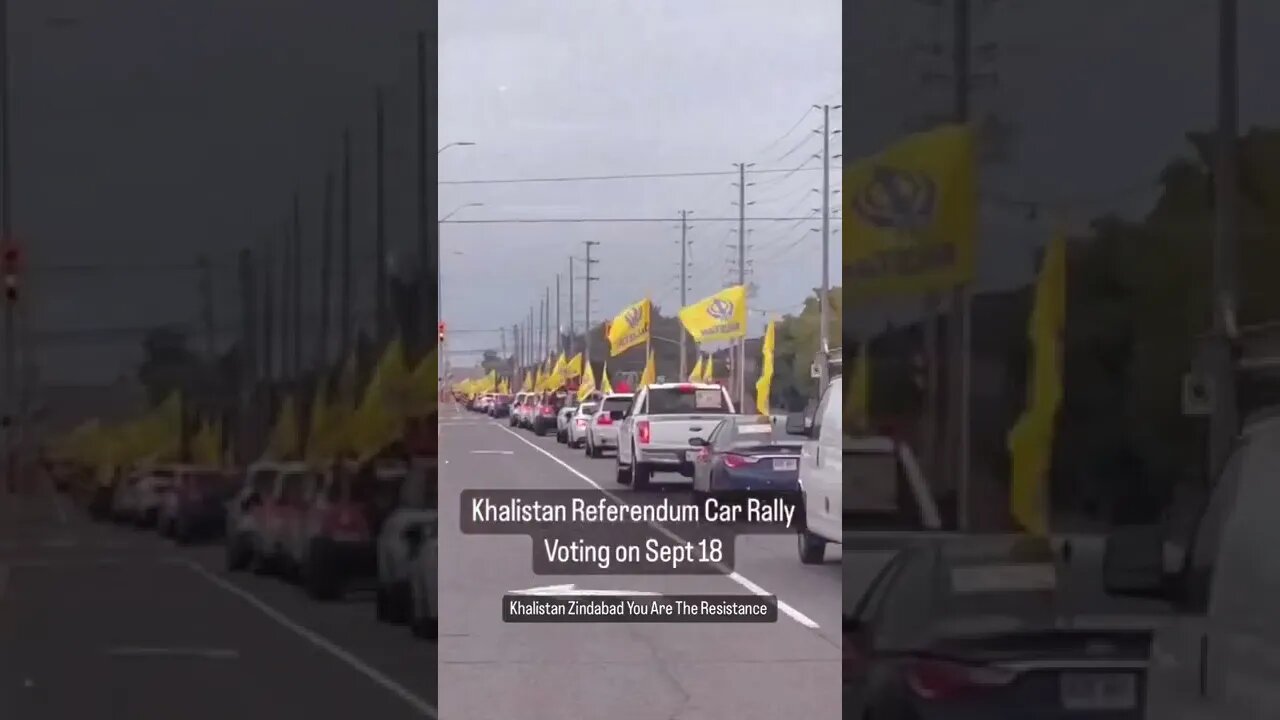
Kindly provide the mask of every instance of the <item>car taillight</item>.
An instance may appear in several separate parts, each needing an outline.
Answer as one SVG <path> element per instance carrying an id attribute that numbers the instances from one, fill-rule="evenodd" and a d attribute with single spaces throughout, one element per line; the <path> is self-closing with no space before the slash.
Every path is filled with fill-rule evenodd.
<path id="1" fill-rule="evenodd" d="M 324 535 L 364 539 L 368 534 L 368 526 L 364 516 L 357 507 L 348 505 L 341 505 L 331 509 L 324 518 Z"/>
<path id="2" fill-rule="evenodd" d="M 544 406 L 541 410 L 541 414 L 548 416 L 555 415 L 555 409 L 549 406 Z"/>
<path id="3" fill-rule="evenodd" d="M 613 423 L 612 417 L 609 415 L 602 414 L 597 416 L 596 423 L 599 425 L 612 425 Z"/>
<path id="4" fill-rule="evenodd" d="M 693 393 L 696 389 L 695 385 L 689 384 L 682 384 L 677 387 L 677 391 L 683 394 L 689 394 Z"/>
<path id="5" fill-rule="evenodd" d="M 906 683 L 914 694 L 925 700 L 942 700 L 951 699 L 963 694 L 1009 685 L 1016 677 L 1016 672 L 988 666 L 970 665 L 932 659 L 918 659 L 909 664 L 905 670 Z"/>
<path id="6" fill-rule="evenodd" d="M 648 444 L 651 440 L 651 434 L 650 423 L 647 421 L 641 421 L 637 423 L 637 428 L 640 444 Z"/>
<path id="7" fill-rule="evenodd" d="M 746 456 L 730 453 L 723 456 L 725 466 L 729 468 L 739 468 L 749 464 L 754 464 L 758 462 L 759 458 L 750 456 Z"/>

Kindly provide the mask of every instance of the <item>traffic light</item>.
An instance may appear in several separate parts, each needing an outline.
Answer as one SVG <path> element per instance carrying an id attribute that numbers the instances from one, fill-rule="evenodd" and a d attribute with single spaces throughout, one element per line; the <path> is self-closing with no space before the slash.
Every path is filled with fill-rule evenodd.
<path id="1" fill-rule="evenodd" d="M 19 294 L 18 287 L 18 277 L 20 262 L 20 254 L 18 248 L 14 246 L 8 246 L 4 249 L 3 258 L 4 285 L 6 297 L 9 302 L 16 302 Z"/>
<path id="2" fill-rule="evenodd" d="M 438 341 L 443 344 L 445 340 L 446 330 L 446 324 L 443 320 L 438 323 Z"/>

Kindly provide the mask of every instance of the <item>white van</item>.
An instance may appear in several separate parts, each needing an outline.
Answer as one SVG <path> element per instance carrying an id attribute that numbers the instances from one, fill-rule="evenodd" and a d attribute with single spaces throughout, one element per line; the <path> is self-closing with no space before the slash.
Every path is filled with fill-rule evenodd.
<path id="1" fill-rule="evenodd" d="M 1122 596 L 1160 597 L 1176 611 L 1171 621 L 1156 624 L 1146 679 L 1146 717 L 1162 720 L 1272 720 L 1280 717 L 1280 623 L 1276 615 L 1280 602 L 1280 524 L 1276 520 L 1280 490 L 1280 416 L 1261 415 L 1246 426 L 1213 490 L 1177 570 L 1169 572 L 1162 527 L 1122 527 L 1108 537 L 1103 571 L 1107 592 Z"/>
<path id="2" fill-rule="evenodd" d="M 811 423 L 803 414 L 789 415 L 786 422 L 787 433 L 809 437 L 802 447 L 799 474 L 801 510 L 797 538 L 800 561 L 806 564 L 823 564 L 827 543 L 841 544 L 849 532 L 877 532 L 891 534 L 902 532 L 941 531 L 942 523 L 936 501 L 909 445 L 889 437 L 877 436 L 853 437 L 843 428 L 843 377 L 838 375 L 829 385 L 819 402 Z M 845 475 L 845 460 L 852 462 Z"/>

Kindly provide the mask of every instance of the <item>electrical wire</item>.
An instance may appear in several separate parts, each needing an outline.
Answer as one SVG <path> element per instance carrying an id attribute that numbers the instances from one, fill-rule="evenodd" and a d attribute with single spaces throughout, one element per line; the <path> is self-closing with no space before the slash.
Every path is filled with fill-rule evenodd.
<path id="1" fill-rule="evenodd" d="M 600 223 L 604 224 L 651 223 L 667 223 L 680 220 L 679 218 L 663 217 L 653 217 L 649 218 L 505 218 L 449 220 L 444 222 L 448 224 L 471 224 L 478 225 L 501 224 L 583 224 Z M 808 217 L 745 217 L 747 223 L 761 222 L 787 222 L 808 220 Z M 738 217 L 729 217 L 707 218 L 698 218 L 699 222 L 738 222 L 742 219 Z"/>
<path id="2" fill-rule="evenodd" d="M 538 183 L 585 182 L 645 179 L 659 179 L 697 177 L 736 176 L 740 173 L 736 170 L 711 171 L 668 172 L 652 173 L 638 173 L 586 176 L 565 176 L 526 178 L 510 178 L 463 180 L 442 180 L 437 182 L 438 185 L 528 184 Z M 764 174 L 793 173 L 798 169 L 788 168 L 748 169 L 744 172 L 748 174 Z M 807 170 L 820 170 L 820 168 L 803 168 Z"/>

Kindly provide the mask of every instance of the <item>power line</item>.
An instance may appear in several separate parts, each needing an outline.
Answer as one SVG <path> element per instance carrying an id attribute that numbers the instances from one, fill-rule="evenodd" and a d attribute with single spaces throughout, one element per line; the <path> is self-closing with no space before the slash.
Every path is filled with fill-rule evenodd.
<path id="1" fill-rule="evenodd" d="M 446 180 L 438 181 L 437 185 L 468 185 L 579 182 L 648 179 L 658 179 L 692 177 L 737 176 L 737 171 L 703 171 L 623 174 L 588 176 L 569 176 L 526 178 L 511 178 L 464 180 Z M 756 169 L 748 170 L 748 174 L 792 173 L 801 168 L 775 168 L 771 169 Z M 806 170 L 819 170 L 822 168 L 802 168 Z"/>
<path id="2" fill-rule="evenodd" d="M 680 221 L 680 217 L 652 217 L 650 218 L 517 218 L 495 219 L 468 219 L 443 221 L 449 224 L 547 224 L 620 223 L 667 223 Z M 749 222 L 789 222 L 809 220 L 811 217 L 746 217 Z M 739 222 L 741 218 L 737 217 L 713 218 L 699 218 L 697 222 Z"/>

